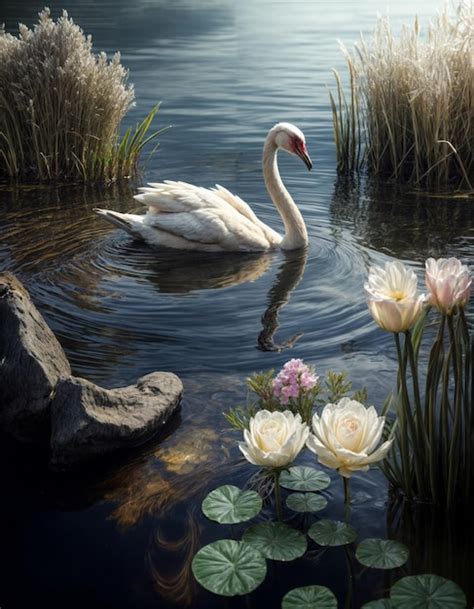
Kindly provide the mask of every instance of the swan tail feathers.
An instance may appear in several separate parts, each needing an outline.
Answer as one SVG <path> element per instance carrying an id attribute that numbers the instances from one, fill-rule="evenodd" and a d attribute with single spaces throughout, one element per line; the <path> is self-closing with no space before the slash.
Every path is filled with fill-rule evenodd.
<path id="1" fill-rule="evenodd" d="M 134 226 L 132 219 L 128 214 L 124 214 L 110 210 L 108 210 L 97 208 L 92 209 L 96 214 L 117 227 L 124 230 L 133 236 L 137 237 L 137 231 Z"/>

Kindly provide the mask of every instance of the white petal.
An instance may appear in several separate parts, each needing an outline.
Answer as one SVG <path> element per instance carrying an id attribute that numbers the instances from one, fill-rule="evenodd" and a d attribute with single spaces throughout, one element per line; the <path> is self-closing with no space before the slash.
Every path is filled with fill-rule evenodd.
<path id="1" fill-rule="evenodd" d="M 385 457 L 389 450 L 393 442 L 393 439 L 385 442 L 374 452 L 370 455 L 369 455 L 365 461 L 366 464 L 374 463 L 381 460 Z"/>

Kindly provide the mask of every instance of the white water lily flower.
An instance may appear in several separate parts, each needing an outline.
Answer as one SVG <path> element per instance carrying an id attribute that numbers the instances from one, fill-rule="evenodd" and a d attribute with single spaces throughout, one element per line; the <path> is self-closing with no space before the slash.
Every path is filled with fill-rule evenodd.
<path id="1" fill-rule="evenodd" d="M 309 428 L 302 420 L 299 414 L 295 415 L 288 410 L 271 412 L 267 410 L 262 410 L 250 419 L 249 430 L 244 430 L 244 442 L 239 442 L 239 448 L 249 462 L 255 465 L 271 468 L 282 468 L 291 464 L 304 446 L 309 434 Z"/>
<path id="2" fill-rule="evenodd" d="M 468 267 L 453 257 L 448 259 L 440 258 L 436 260 L 433 258 L 428 258 L 425 263 L 426 271 L 425 279 L 427 287 L 430 293 L 429 298 L 430 302 L 434 306 L 442 313 L 450 315 L 455 306 L 464 307 L 469 299 L 472 280 Z"/>
<path id="3" fill-rule="evenodd" d="M 328 467 L 337 470 L 343 477 L 350 478 L 353 472 L 358 470 L 365 471 L 369 470 L 369 464 L 382 460 L 386 455 L 391 446 L 393 440 L 386 441 L 380 447 L 376 448 L 380 442 L 385 422 L 385 417 L 379 416 L 373 406 L 367 408 L 357 401 L 344 397 L 336 404 L 327 404 L 324 408 L 320 418 L 316 413 L 313 417 L 312 424 L 314 435 L 310 434 L 307 443 L 307 447 L 318 456 L 319 462 Z"/>
<path id="4" fill-rule="evenodd" d="M 399 261 L 386 262 L 384 269 L 376 265 L 370 268 L 367 282 L 364 285 L 367 297 L 369 311 L 376 322 L 381 328 L 387 331 L 396 333 L 408 330 L 416 320 L 421 312 L 425 301 L 425 296 L 417 293 L 417 278 L 413 270 L 406 267 Z"/>

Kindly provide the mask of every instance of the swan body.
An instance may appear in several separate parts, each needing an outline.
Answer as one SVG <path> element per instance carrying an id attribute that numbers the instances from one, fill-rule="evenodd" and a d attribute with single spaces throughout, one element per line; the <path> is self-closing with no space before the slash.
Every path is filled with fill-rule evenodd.
<path id="1" fill-rule="evenodd" d="M 285 232 L 283 236 L 262 222 L 247 203 L 221 186 L 208 189 L 182 182 L 167 181 L 160 183 L 151 183 L 146 187 L 140 188 L 141 193 L 133 197 L 148 208 L 144 215 L 122 213 L 101 209 L 93 210 L 101 217 L 151 245 L 187 250 L 215 252 L 220 251 L 261 251 L 278 248 L 289 250 L 297 249 L 307 245 L 308 239 L 304 221 L 296 205 L 283 184 L 278 170 L 277 153 L 279 149 L 300 157 L 310 170 L 312 166 L 306 147 L 304 135 L 297 127 L 288 123 L 278 123 L 269 132 L 266 138 L 263 153 L 263 175 L 268 192 L 283 221 Z"/>

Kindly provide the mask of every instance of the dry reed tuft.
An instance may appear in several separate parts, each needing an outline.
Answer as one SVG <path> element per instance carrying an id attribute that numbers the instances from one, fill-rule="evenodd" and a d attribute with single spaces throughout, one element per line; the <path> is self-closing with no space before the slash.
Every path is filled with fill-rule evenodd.
<path id="1" fill-rule="evenodd" d="M 339 170 L 351 172 L 364 167 L 373 174 L 385 174 L 397 179 L 433 188 L 447 186 L 472 189 L 474 164 L 472 142 L 474 138 L 473 88 L 474 72 L 472 57 L 472 44 L 474 33 L 474 18 L 467 2 L 460 2 L 453 17 L 445 10 L 429 25 L 426 36 L 422 36 L 417 18 L 412 27 L 404 26 L 397 40 L 387 18 L 379 18 L 372 40 L 368 43 L 362 38 L 352 54 L 342 46 L 348 64 L 350 79 L 350 98 L 346 97 L 339 74 L 335 71 L 337 90 L 336 98 L 330 93 Z"/>
<path id="2" fill-rule="evenodd" d="M 121 121 L 134 102 L 134 88 L 127 83 L 128 71 L 121 65 L 119 52 L 109 61 L 105 53 L 93 54 L 92 41 L 68 16 L 66 10 L 55 23 L 51 17 L 49 9 L 45 8 L 39 15 L 39 21 L 32 30 L 21 24 L 19 37 L 12 36 L 0 28 L 0 176 L 16 179 L 52 180 L 67 179 L 90 181 L 128 177 L 136 172 L 140 153 L 145 144 L 155 139 L 159 132 L 149 133 L 152 122 L 158 107 L 153 108 L 149 115 L 134 130 L 129 129 L 120 140 L 119 129 Z"/>

